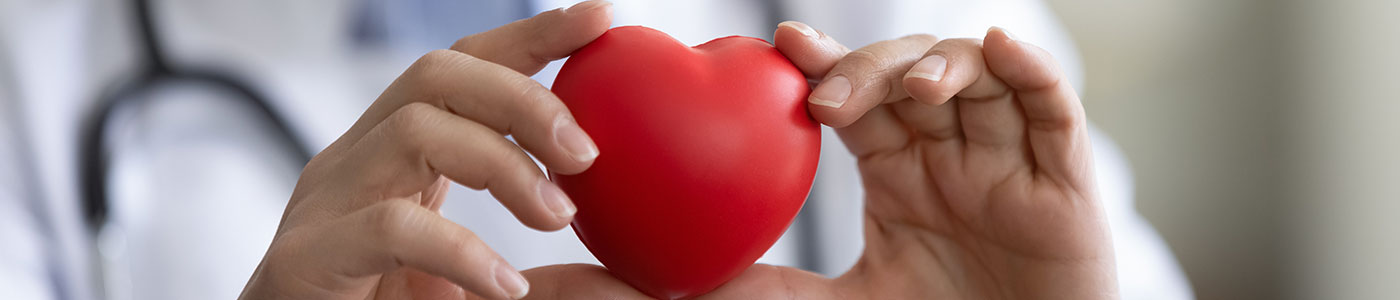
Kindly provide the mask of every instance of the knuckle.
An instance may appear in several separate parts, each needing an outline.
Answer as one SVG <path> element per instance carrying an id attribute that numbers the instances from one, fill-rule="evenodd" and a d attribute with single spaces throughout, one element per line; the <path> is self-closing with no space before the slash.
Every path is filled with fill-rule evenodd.
<path id="1" fill-rule="evenodd" d="M 297 227 L 278 234 L 270 244 L 264 258 L 268 274 L 278 274 L 289 271 L 293 271 L 297 268 L 289 268 L 289 266 L 305 265 L 308 255 L 314 255 L 318 245 L 314 239 L 316 236 L 309 231 L 317 227 Z"/>
<path id="2" fill-rule="evenodd" d="M 454 50 L 459 51 L 466 53 L 470 53 L 470 47 L 475 44 L 473 40 L 477 38 L 479 34 L 472 34 L 474 35 L 469 35 L 456 40 L 450 48 Z"/>
<path id="3" fill-rule="evenodd" d="M 272 261 L 282 261 L 288 259 L 292 256 L 296 255 L 297 249 L 301 247 L 299 240 L 300 236 L 297 229 L 293 229 L 278 235 L 269 246 L 265 259 Z"/>
<path id="4" fill-rule="evenodd" d="M 980 50 L 983 42 L 981 39 L 971 38 L 958 38 L 952 39 L 945 40 L 939 43 L 941 48 L 953 51 L 965 51 L 974 52 L 970 50 L 977 50 L 975 53 L 980 55 Z"/>
<path id="5" fill-rule="evenodd" d="M 383 121 L 375 133 L 379 140 L 385 141 L 394 148 L 404 162 L 410 165 L 426 167 L 428 173 L 436 173 L 429 164 L 424 164 L 429 157 L 433 157 L 439 152 L 441 145 L 434 136 L 434 131 L 444 120 L 437 115 L 441 113 L 439 109 L 432 105 L 420 102 L 413 102 L 399 108 Z"/>
<path id="6" fill-rule="evenodd" d="M 841 59 L 840 64 L 848 68 L 876 68 L 884 64 L 885 58 L 881 55 L 867 48 L 861 48 L 849 53 Z"/>
<path id="7" fill-rule="evenodd" d="M 932 45 L 939 40 L 935 35 L 924 33 L 913 34 L 904 36 L 899 39 L 901 39 L 913 41 L 928 46 Z"/>
<path id="8" fill-rule="evenodd" d="M 452 266 L 460 266 L 468 268 L 478 268 L 485 267 L 481 265 L 479 258 L 492 255 L 493 251 L 483 242 L 479 238 L 476 234 L 463 228 L 455 231 L 443 237 L 439 245 L 447 250 L 446 255 L 440 257 L 441 263 Z"/>
<path id="9" fill-rule="evenodd" d="M 456 249 L 464 254 L 462 257 L 468 257 L 478 255 L 487 250 L 483 243 L 479 242 L 479 239 L 475 233 L 469 230 L 459 230 L 459 233 L 448 235 L 445 242 L 452 249 Z"/>
<path id="10" fill-rule="evenodd" d="M 851 82 L 853 88 L 860 97 L 873 97 L 877 99 L 882 99 L 890 95 L 894 90 L 902 88 L 897 72 L 903 72 L 895 67 L 890 56 L 881 54 L 869 49 L 860 49 L 850 53 L 839 63 L 840 73 L 846 75 Z"/>
<path id="11" fill-rule="evenodd" d="M 311 158 L 303 168 L 300 180 L 303 180 L 311 178 L 319 178 L 323 177 L 334 169 L 335 169 L 337 160 L 334 156 L 338 156 L 339 152 L 331 151 L 322 151 Z"/>
<path id="12" fill-rule="evenodd" d="M 394 112 L 381 123 L 388 138 L 401 141 L 408 145 L 420 148 L 427 139 L 425 132 L 427 128 L 432 127 L 428 123 L 435 119 L 432 115 L 437 108 L 429 104 L 418 102 L 413 102 L 401 107 Z"/>
<path id="13" fill-rule="evenodd" d="M 402 119 L 413 120 L 422 119 L 431 115 L 437 108 L 430 104 L 418 102 L 410 103 L 403 106 L 396 110 L 394 117 Z"/>
<path id="14" fill-rule="evenodd" d="M 424 66 L 439 65 L 455 61 L 461 53 L 452 50 L 442 49 L 436 49 L 427 53 L 418 59 L 414 64 L 416 66 Z"/>
<path id="15" fill-rule="evenodd" d="M 404 233 L 409 232 L 413 232 L 412 227 L 422 223 L 421 221 L 415 220 L 415 207 L 408 205 L 402 201 L 391 201 L 374 206 L 369 210 L 366 219 L 366 225 L 372 234 L 373 238 L 377 239 L 389 245 L 400 244 L 395 241 Z"/>
<path id="16" fill-rule="evenodd" d="M 561 102 L 552 99 L 552 93 L 535 82 L 527 78 L 527 82 L 519 83 L 520 91 L 514 100 L 519 106 L 522 116 L 512 119 L 515 120 L 533 122 L 538 122 L 538 126 L 542 128 L 548 128 L 552 126 L 553 118 L 564 110 L 563 106 Z"/>
<path id="17" fill-rule="evenodd" d="M 409 84 L 413 85 L 416 91 L 433 94 L 446 90 L 454 81 L 450 74 L 470 64 L 477 59 L 469 55 L 452 50 L 438 49 L 425 54 L 411 65 L 404 75 Z"/>
<path id="18" fill-rule="evenodd" d="M 426 73 L 431 73 L 438 70 L 442 65 L 447 64 L 455 59 L 453 53 L 449 50 L 438 49 L 429 52 L 422 56 L 411 65 L 407 74 L 428 77 Z"/>

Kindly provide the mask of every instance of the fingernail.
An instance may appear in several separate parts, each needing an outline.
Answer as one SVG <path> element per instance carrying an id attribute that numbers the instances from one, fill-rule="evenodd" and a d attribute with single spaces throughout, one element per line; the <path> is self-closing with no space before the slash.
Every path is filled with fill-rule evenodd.
<path id="1" fill-rule="evenodd" d="M 852 88 L 848 79 L 844 75 L 839 75 L 828 79 L 818 84 L 817 88 L 812 92 L 809 98 L 809 102 L 813 104 L 835 108 L 839 108 L 845 103 L 851 92 Z"/>
<path id="2" fill-rule="evenodd" d="M 529 285 L 523 276 L 508 264 L 502 261 L 497 263 L 495 274 L 495 279 L 498 286 L 506 295 L 513 299 L 521 299 L 528 293 Z"/>
<path id="3" fill-rule="evenodd" d="M 1020 39 L 1018 37 L 1005 29 L 1000 27 L 994 27 L 996 26 L 989 28 L 989 31 L 1000 31 L 1011 40 L 1015 41 Z"/>
<path id="4" fill-rule="evenodd" d="M 563 10 L 564 13 L 568 13 L 572 11 L 585 11 L 597 7 L 604 5 L 610 5 L 611 3 L 607 1 L 585 1 L 576 4 Z"/>
<path id="5" fill-rule="evenodd" d="M 809 26 L 803 23 L 795 21 L 785 21 L 778 24 L 778 26 L 783 27 L 788 27 L 796 30 L 804 36 L 811 38 L 819 37 L 819 34 L 816 30 Z"/>
<path id="6" fill-rule="evenodd" d="M 933 82 L 939 82 L 944 75 L 947 67 L 947 59 L 940 55 L 932 55 L 922 59 L 913 66 L 908 73 L 906 73 L 905 78 L 917 78 L 926 79 Z"/>
<path id="7" fill-rule="evenodd" d="M 578 125 L 572 118 L 562 115 L 557 117 L 554 126 L 555 138 L 557 143 L 571 156 L 577 161 L 582 162 L 588 162 L 593 160 L 598 156 L 599 152 L 597 147 L 590 138 Z"/>
<path id="8" fill-rule="evenodd" d="M 559 218 L 564 219 L 569 219 L 576 213 L 577 209 L 565 193 L 555 184 L 547 180 L 542 178 L 539 183 L 537 189 L 541 200 L 549 210 Z"/>

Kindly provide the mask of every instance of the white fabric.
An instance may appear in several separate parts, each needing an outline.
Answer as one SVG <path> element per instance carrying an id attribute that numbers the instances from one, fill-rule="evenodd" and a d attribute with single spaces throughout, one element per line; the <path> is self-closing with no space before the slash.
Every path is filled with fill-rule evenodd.
<path id="1" fill-rule="evenodd" d="M 26 243 L 22 233 L 16 233 L 17 240 L 0 240 L 0 248 L 16 252 L 16 256 L 5 255 L 0 261 L 16 260 L 18 264 L 45 263 L 46 272 L 31 274 L 26 278 L 2 281 L 0 285 L 15 282 L 20 293 L 25 293 L 29 288 L 52 290 L 56 278 L 70 289 L 62 292 L 73 299 L 87 299 L 95 297 L 94 290 L 85 287 L 94 286 L 92 245 L 82 221 L 77 198 L 76 180 L 77 156 L 74 145 L 85 98 L 94 88 L 87 83 L 90 67 L 87 63 L 89 11 L 91 4 L 78 1 L 32 1 L 0 0 L 0 38 L 6 39 L 0 46 L 6 47 L 4 61 L 10 64 L 3 70 L 15 86 L 0 101 L 13 101 L 4 105 L 16 110 L 10 114 L 24 116 L 23 122 L 6 121 L 29 138 L 26 144 L 17 144 L 12 136 L 0 141 L 18 147 L 32 147 L 26 151 L 16 150 L 33 156 L 19 158 L 34 166 L 35 170 L 20 170 L 23 184 L 40 184 L 24 188 L 34 190 L 34 194 L 45 195 L 45 199 L 12 199 L 16 201 L 34 202 L 42 201 L 42 208 L 35 212 L 23 211 L 29 218 L 5 218 L 0 224 L 4 227 L 27 220 L 43 220 L 45 224 L 16 224 L 16 229 L 25 228 L 39 230 L 27 234 L 42 235 Z M 27 282 L 42 282 L 43 286 L 24 287 Z M 23 166 L 5 164 L 0 168 L 13 169 Z M 40 270 L 37 265 L 14 270 Z M 8 286 L 0 286 L 0 292 L 7 292 Z M 43 243 L 51 243 L 48 247 L 37 248 Z M 0 298 L 10 298 L 1 293 Z"/>
<path id="2" fill-rule="evenodd" d="M 0 244 L 0 274 L 0 289 L 5 295 L 15 299 L 53 299 L 53 287 L 43 275 L 48 273 L 50 257 L 44 253 L 46 240 L 41 236 L 45 231 L 41 226 L 40 216 L 35 213 L 36 196 L 31 194 L 33 189 L 26 165 L 26 145 L 19 143 L 22 133 L 15 123 L 19 120 L 17 111 L 18 101 L 12 97 L 17 93 L 8 59 L 5 55 L 3 32 L 0 32 Z"/>

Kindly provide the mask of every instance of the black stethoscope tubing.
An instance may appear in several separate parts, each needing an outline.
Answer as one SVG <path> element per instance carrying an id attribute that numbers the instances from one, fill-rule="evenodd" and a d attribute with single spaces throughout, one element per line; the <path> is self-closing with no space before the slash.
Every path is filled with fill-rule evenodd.
<path id="1" fill-rule="evenodd" d="M 79 143 L 82 193 L 84 216 L 90 229 L 97 233 L 106 222 L 111 204 L 107 196 L 112 154 L 109 144 L 107 129 L 115 112 L 122 107 L 139 104 L 147 99 L 138 96 L 143 92 L 156 88 L 160 83 L 170 81 L 199 81 L 225 87 L 239 96 L 233 98 L 246 100 L 246 104 L 251 105 L 256 113 L 262 115 L 273 128 L 272 132 L 283 146 L 285 153 L 304 166 L 315 152 L 299 142 L 301 135 L 278 113 L 265 96 L 244 82 L 226 74 L 207 70 L 196 70 L 176 68 L 170 64 L 155 29 L 155 18 L 150 0 L 132 0 L 138 28 L 138 53 L 146 65 L 134 74 L 135 79 L 119 85 L 109 93 L 105 93 L 97 99 L 96 106 L 83 125 Z"/>

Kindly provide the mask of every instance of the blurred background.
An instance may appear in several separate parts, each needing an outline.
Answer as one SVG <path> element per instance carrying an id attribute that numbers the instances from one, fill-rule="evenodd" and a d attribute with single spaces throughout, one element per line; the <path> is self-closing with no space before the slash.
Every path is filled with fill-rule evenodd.
<path id="1" fill-rule="evenodd" d="M 1084 98 L 1090 117 L 1121 145 L 1135 170 L 1138 209 L 1166 238 L 1200 299 L 1395 299 L 1400 293 L 1400 220 L 1395 214 L 1400 208 L 1400 75 L 1400 4 L 1396 1 L 1348 0 L 1154 0 L 1148 1 L 1048 0 L 1079 44 L 1086 69 Z"/>
<path id="2" fill-rule="evenodd" d="M 1020 37 L 1051 49 L 1078 79 L 1090 119 L 1119 146 L 1133 172 L 1127 192 L 1137 211 L 1161 233 L 1198 299 L 1395 299 L 1400 291 L 1400 217 L 1400 55 L 1400 0 L 1214 0 L 762 1 L 724 0 L 713 6 L 620 0 L 618 24 L 654 25 L 692 45 L 728 33 L 767 37 L 774 17 L 804 20 L 854 46 L 923 29 L 866 30 L 861 23 L 920 24 L 958 36 L 977 35 L 989 25 L 1007 26 Z M 124 91 L 149 76 L 129 1 L 60 1 L 0 0 L 0 179 L 0 273 L 0 299 L 49 280 L 24 274 L 81 274 L 69 284 L 99 286 L 113 299 L 198 299 L 202 295 L 236 295 L 266 247 L 299 170 L 285 148 L 319 149 L 334 139 L 415 57 L 467 34 L 574 1 L 431 1 L 324 0 L 308 1 L 154 1 L 163 22 L 167 63 L 186 71 L 222 78 L 167 81 L 148 91 Z M 121 205 L 109 206 L 100 236 L 62 234 L 86 231 L 84 216 L 82 202 L 83 145 L 76 145 L 105 94 L 153 100 L 114 112 L 113 173 L 108 195 Z M 483 229 L 514 222 L 500 208 L 487 203 L 479 209 L 444 209 L 521 267 L 560 262 L 515 255 L 536 247 L 574 250 L 564 261 L 590 261 L 569 231 L 541 234 L 519 228 Z M 246 98 L 245 84 L 262 98 L 305 100 L 273 102 L 273 110 L 290 121 L 296 142 L 286 143 L 261 110 L 228 99 Z M 879 16 L 881 5 L 919 7 L 885 12 L 918 22 L 839 21 L 845 14 Z M 147 288 L 191 275 L 209 277 L 198 284 L 158 291 Z M 826 255 L 844 257 L 858 254 L 860 244 L 841 243 Z M 66 298 L 87 299 L 90 295 L 61 285 L 53 290 Z M 814 191 L 813 206 L 825 196 L 859 191 Z M 773 5 L 789 8 L 790 14 L 765 14 Z M 828 209 L 825 214 L 859 213 L 850 207 Z M 452 194 L 485 197 L 482 193 L 456 188 Z M 557 63 L 536 77 L 546 83 Z M 4 222 L 48 225 L 25 229 Z M 217 261 L 188 253 L 217 253 Z M 478 17 L 461 18 L 456 11 L 471 11 Z M 204 183 L 170 184 L 200 177 Z M 825 267 L 840 272 L 843 261 Z"/>

